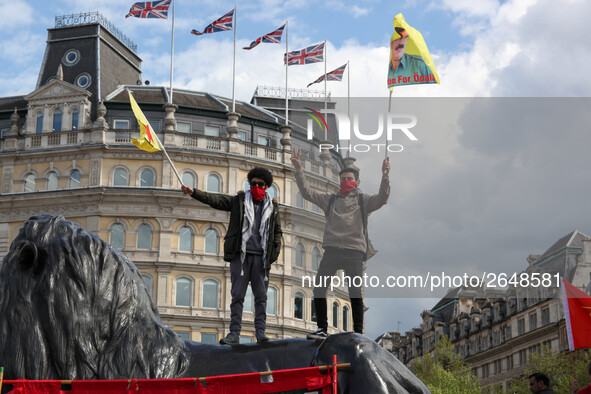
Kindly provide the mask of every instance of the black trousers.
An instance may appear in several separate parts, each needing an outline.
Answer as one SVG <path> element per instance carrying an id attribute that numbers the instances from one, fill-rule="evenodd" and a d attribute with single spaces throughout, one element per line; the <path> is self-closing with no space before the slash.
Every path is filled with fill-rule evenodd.
<path id="1" fill-rule="evenodd" d="M 364 252 L 355 250 L 329 247 L 326 247 L 316 277 L 315 284 L 324 284 L 324 278 L 335 275 L 339 269 L 343 269 L 346 276 L 352 279 L 355 277 L 362 277 L 363 273 L 363 264 Z M 356 287 L 352 285 L 348 288 L 351 305 L 354 331 L 358 333 L 363 333 L 364 327 L 364 306 L 361 287 Z M 318 286 L 314 288 L 314 300 L 316 312 L 317 326 L 326 330 L 328 326 L 326 295 L 327 291 L 327 286 Z M 331 284 L 329 279 L 326 284 Z"/>
<path id="2" fill-rule="evenodd" d="M 258 255 L 246 254 L 243 267 L 239 256 L 230 263 L 231 291 L 232 300 L 230 306 L 231 317 L 230 328 L 230 332 L 240 333 L 241 329 L 244 299 L 250 281 L 254 299 L 254 308 L 255 318 L 254 323 L 255 329 L 266 330 L 266 314 L 267 292 L 269 281 L 265 280 L 266 272 L 263 262 L 263 255 Z M 243 270 L 243 275 L 240 274 Z"/>

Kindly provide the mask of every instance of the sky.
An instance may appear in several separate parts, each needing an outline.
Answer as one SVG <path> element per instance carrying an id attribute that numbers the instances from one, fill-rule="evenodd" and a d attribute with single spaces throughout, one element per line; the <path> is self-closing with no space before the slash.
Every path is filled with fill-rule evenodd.
<path id="1" fill-rule="evenodd" d="M 350 79 L 350 95 L 366 104 L 387 98 L 386 77 L 393 17 L 402 12 L 407 22 L 424 35 L 442 84 L 398 87 L 394 91 L 394 107 L 418 114 L 417 142 L 404 140 L 404 152 L 390 155 L 392 192 L 388 205 L 370 217 L 370 234 L 380 253 L 368 263 L 368 272 L 407 274 L 435 271 L 481 273 L 494 266 L 496 272 L 519 272 L 526 268 L 528 254 L 541 254 L 561 237 L 576 229 L 591 236 L 591 219 L 587 200 L 591 187 L 587 178 L 591 165 L 589 125 L 591 46 L 586 39 L 591 36 L 591 3 L 583 0 L 447 0 L 441 1 L 419 0 L 392 1 L 382 0 L 295 0 L 287 2 L 237 1 L 236 99 L 249 101 L 257 86 L 284 86 L 285 71 L 282 61 L 285 45 L 262 44 L 250 51 L 239 49 L 288 21 L 289 50 L 298 49 L 327 40 L 327 71 L 351 62 L 343 82 L 328 82 L 332 97 L 347 97 L 346 79 Z M 47 36 L 46 29 L 54 26 L 54 16 L 98 10 L 137 44 L 142 61 L 143 79 L 154 85 L 169 85 L 171 22 L 124 17 L 133 1 L 109 0 L 60 0 L 54 1 L 0 0 L 6 17 L 0 25 L 0 97 L 29 94 L 35 87 Z M 233 8 L 234 2 L 176 0 L 174 86 L 231 97 L 233 35 L 230 31 L 194 37 L 189 31 L 200 30 Z M 420 325 L 420 313 L 436 304 L 439 293 L 402 298 L 367 298 L 366 334 L 373 338 L 386 331 L 407 330 Z M 377 192 L 381 155 L 358 153 L 356 163 L 362 170 L 362 190 L 371 193 Z M 324 64 L 289 67 L 289 88 L 303 88 L 324 73 Z M 322 83 L 311 88 L 324 89 Z"/>

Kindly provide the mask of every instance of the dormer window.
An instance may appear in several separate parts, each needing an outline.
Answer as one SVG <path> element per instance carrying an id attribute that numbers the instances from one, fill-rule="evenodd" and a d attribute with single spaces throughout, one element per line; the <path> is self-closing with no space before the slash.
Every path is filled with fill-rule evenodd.
<path id="1" fill-rule="evenodd" d="M 81 87 L 82 88 L 86 88 L 91 85 L 91 78 L 89 74 L 87 73 L 82 73 L 77 77 L 75 82 L 77 86 Z"/>

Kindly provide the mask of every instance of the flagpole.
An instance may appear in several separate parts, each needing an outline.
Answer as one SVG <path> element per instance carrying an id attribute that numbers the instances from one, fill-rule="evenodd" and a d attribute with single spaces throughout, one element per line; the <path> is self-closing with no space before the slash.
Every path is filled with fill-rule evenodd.
<path id="1" fill-rule="evenodd" d="M 391 102 L 392 98 L 393 88 L 391 88 L 389 93 L 388 108 L 388 115 L 386 116 L 391 116 L 389 115 L 391 108 Z M 385 156 L 383 157 L 387 158 L 388 148 L 388 133 L 386 133 L 385 138 L 386 138 L 385 145 Z"/>
<path id="2" fill-rule="evenodd" d="M 168 160 L 178 179 L 181 184 L 182 186 L 183 184 L 182 180 L 173 162 L 169 156 L 164 146 L 157 135 L 157 133 L 155 132 L 153 133 L 160 146 L 162 149 L 162 151 L 165 155 Z"/>
<path id="3" fill-rule="evenodd" d="M 350 114 L 350 68 L 349 61 L 347 61 L 348 84 L 348 117 L 349 121 L 351 119 Z M 350 157 L 350 137 L 347 142 L 347 148 L 348 146 L 347 153 L 347 158 Z M 351 120 L 349 123 L 350 125 L 349 136 L 351 136 Z M 325 78 L 326 80 L 326 75 Z"/>
<path id="4" fill-rule="evenodd" d="M 288 40 L 288 22 L 287 20 L 285 25 L 286 43 L 286 56 L 285 65 L 286 69 L 285 82 L 285 123 L 287 127 L 289 125 L 288 116 L 288 73 L 289 61 Z"/>
<path id="5" fill-rule="evenodd" d="M 327 50 L 326 39 L 324 42 L 324 67 L 325 65 L 324 81 L 325 107 L 325 111 L 327 111 L 327 60 Z M 327 132 L 327 128 L 325 128 L 325 141 L 328 140 Z"/>
<path id="6" fill-rule="evenodd" d="M 172 25 L 171 46 L 171 55 L 170 76 L 170 87 L 169 104 L 173 104 L 173 75 L 174 53 L 174 32 L 175 10 L 175 4 L 174 0 L 172 0 Z"/>
<path id="7" fill-rule="evenodd" d="M 236 41 L 237 19 L 237 7 L 235 4 L 234 11 L 234 45 L 233 66 L 233 72 L 232 93 L 232 112 L 235 112 L 235 80 L 236 58 Z"/>

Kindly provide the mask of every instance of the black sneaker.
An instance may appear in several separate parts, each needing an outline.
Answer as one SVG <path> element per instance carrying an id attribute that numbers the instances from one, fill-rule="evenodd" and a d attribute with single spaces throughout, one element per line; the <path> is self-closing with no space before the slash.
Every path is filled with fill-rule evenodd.
<path id="1" fill-rule="evenodd" d="M 257 343 L 260 343 L 269 341 L 269 338 L 265 335 L 265 331 L 261 329 L 257 329 L 255 334 L 257 341 Z"/>
<path id="2" fill-rule="evenodd" d="M 327 330 L 323 328 L 318 328 L 317 330 L 307 335 L 307 339 L 324 339 L 328 337 Z"/>
<path id="3" fill-rule="evenodd" d="M 232 345 L 239 344 L 239 334 L 234 332 L 230 332 L 227 336 L 219 341 L 220 344 L 225 344 Z"/>

